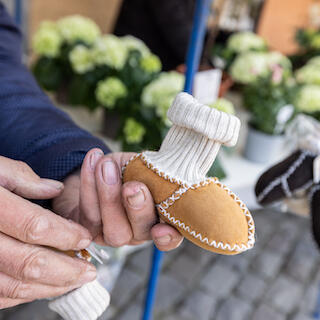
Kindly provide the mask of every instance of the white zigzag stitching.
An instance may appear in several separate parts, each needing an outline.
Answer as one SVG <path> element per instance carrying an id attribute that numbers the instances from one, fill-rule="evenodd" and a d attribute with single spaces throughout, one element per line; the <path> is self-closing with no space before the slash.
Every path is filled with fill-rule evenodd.
<path id="1" fill-rule="evenodd" d="M 139 157 L 144 161 L 147 167 L 156 173 L 161 177 L 173 183 L 177 183 L 182 186 L 165 200 L 156 206 L 164 216 L 168 218 L 173 223 L 186 231 L 195 238 L 208 245 L 216 248 L 224 250 L 242 252 L 251 249 L 254 245 L 255 241 L 254 234 L 254 221 L 249 211 L 244 203 L 227 187 L 216 178 L 209 178 L 196 184 L 191 185 L 176 178 L 170 176 L 161 171 L 150 163 L 144 155 L 143 153 L 134 155 L 123 167 L 122 170 L 123 173 L 129 163 Z M 207 185 L 211 183 L 215 183 L 226 191 L 238 204 L 247 218 L 248 226 L 248 241 L 246 245 L 244 244 L 240 245 L 236 244 L 232 246 L 228 243 L 218 242 L 214 240 L 210 242 L 207 237 L 203 237 L 202 234 L 193 230 L 183 222 L 171 216 L 169 212 L 165 211 L 177 200 L 180 199 L 182 195 L 190 189 L 196 189 Z"/>
<path id="2" fill-rule="evenodd" d="M 259 203 L 260 202 L 277 186 L 281 184 L 282 188 L 284 192 L 287 196 L 291 197 L 292 193 L 289 189 L 287 182 L 285 185 L 284 180 L 287 180 L 302 163 L 306 157 L 310 155 L 311 156 L 315 155 L 313 152 L 309 151 L 303 151 L 301 155 L 298 158 L 289 168 L 284 174 L 274 180 L 268 185 L 266 187 L 259 195 L 257 198 Z"/>
<path id="3" fill-rule="evenodd" d="M 164 201 L 157 205 L 156 205 L 159 210 L 170 222 L 186 231 L 195 238 L 200 240 L 201 242 L 218 249 L 241 252 L 251 249 L 254 245 L 255 240 L 254 235 L 254 222 L 251 215 L 249 211 L 243 202 L 228 188 L 215 178 L 207 178 L 203 183 L 187 188 L 183 187 L 174 192 L 171 196 Z M 171 216 L 167 210 L 176 200 L 180 199 L 182 195 L 190 189 L 195 189 L 209 184 L 214 183 L 226 190 L 229 195 L 237 202 L 245 215 L 247 219 L 248 225 L 248 241 L 246 245 L 244 244 L 240 245 L 236 244 L 232 246 L 228 243 L 224 243 L 221 241 L 217 242 L 216 240 L 210 241 L 207 237 L 203 237 L 202 234 L 193 230 L 183 222 Z"/>

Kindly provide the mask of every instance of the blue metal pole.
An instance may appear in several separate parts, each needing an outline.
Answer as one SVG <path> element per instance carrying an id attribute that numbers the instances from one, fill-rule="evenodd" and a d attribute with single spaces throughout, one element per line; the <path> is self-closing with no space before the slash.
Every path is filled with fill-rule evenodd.
<path id="1" fill-rule="evenodd" d="M 186 77 L 184 91 L 191 94 L 192 93 L 192 89 L 194 77 L 198 69 L 200 61 L 206 29 L 206 25 L 208 17 L 210 10 L 210 5 L 213 0 L 197 0 L 196 4 L 195 13 L 192 32 L 190 38 L 186 64 Z"/>
<path id="2" fill-rule="evenodd" d="M 196 5 L 191 36 L 190 38 L 186 62 L 185 84 L 184 89 L 185 92 L 192 93 L 192 88 L 194 76 L 198 69 L 200 61 L 206 29 L 207 18 L 210 11 L 210 5 L 213 0 L 197 0 Z M 142 320 L 151 320 L 156 294 L 157 284 L 162 264 L 163 252 L 159 251 L 156 247 L 154 247 L 152 263 L 146 297 L 145 300 L 145 306 Z"/>
<path id="3" fill-rule="evenodd" d="M 147 291 L 146 297 L 145 300 L 145 305 L 143 317 L 143 320 L 151 320 L 152 318 L 153 309 L 155 300 L 157 285 L 158 280 L 161 269 L 163 257 L 163 253 L 154 246 L 153 252 L 152 263 Z"/>
<path id="4" fill-rule="evenodd" d="M 22 11 L 22 0 L 15 0 L 15 14 L 14 19 L 15 17 L 15 23 L 20 27 L 22 27 L 22 14 L 23 16 Z"/>

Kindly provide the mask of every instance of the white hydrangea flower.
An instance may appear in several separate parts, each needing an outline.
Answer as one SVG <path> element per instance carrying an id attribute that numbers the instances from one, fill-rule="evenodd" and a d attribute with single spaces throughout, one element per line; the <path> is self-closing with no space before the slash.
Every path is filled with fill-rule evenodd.
<path id="1" fill-rule="evenodd" d="M 317 56 L 309 60 L 307 64 L 310 65 L 315 65 L 320 67 L 320 56 Z"/>
<path id="2" fill-rule="evenodd" d="M 59 33 L 57 26 L 54 22 L 48 21 L 43 21 L 34 36 L 32 42 L 33 49 L 36 54 L 45 56 L 50 57 L 54 57 L 58 56 L 60 52 L 60 48 L 62 41 L 62 39 Z"/>
<path id="3" fill-rule="evenodd" d="M 308 64 L 304 66 L 296 71 L 295 75 L 298 83 L 307 84 L 311 84 L 320 85 L 320 64 L 318 65 L 312 64 Z"/>
<path id="4" fill-rule="evenodd" d="M 65 41 L 69 43 L 73 43 L 77 41 L 82 41 L 88 44 L 92 44 L 100 35 L 101 33 L 100 29 L 96 23 L 92 20 L 88 18 L 84 17 L 80 15 L 72 15 L 58 20 L 57 25 L 60 33 Z"/>
<path id="5" fill-rule="evenodd" d="M 120 38 L 123 43 L 129 52 L 131 50 L 136 50 L 140 52 L 143 57 L 145 57 L 151 54 L 150 50 L 143 41 L 133 36 L 129 35 L 128 35 Z"/>
<path id="6" fill-rule="evenodd" d="M 281 53 L 276 51 L 272 51 L 272 52 L 265 53 L 268 66 L 276 65 L 276 64 L 281 66 L 282 67 L 286 70 L 291 70 L 292 66 L 291 62 L 286 56 Z"/>
<path id="7" fill-rule="evenodd" d="M 266 42 L 263 38 L 252 32 L 247 31 L 245 32 L 239 32 L 234 34 L 229 37 L 227 44 L 228 49 L 229 49 L 237 53 L 245 52 L 250 50 L 261 51 L 265 50 L 267 46 Z"/>
<path id="8" fill-rule="evenodd" d="M 72 69 L 77 73 L 82 74 L 94 69 L 94 63 L 91 50 L 87 47 L 83 45 L 76 45 L 69 54 L 69 58 L 72 66 Z"/>
<path id="9" fill-rule="evenodd" d="M 237 82 L 245 84 L 252 83 L 256 81 L 260 76 L 267 76 L 268 72 L 266 64 L 266 57 L 264 53 L 248 52 L 239 55 L 231 66 L 230 71 L 232 78 Z"/>
<path id="10" fill-rule="evenodd" d="M 291 64 L 290 60 L 279 52 L 246 52 L 239 55 L 235 60 L 230 69 L 231 76 L 235 81 L 243 84 L 247 84 L 255 82 L 260 77 L 265 77 L 269 75 L 272 71 L 276 65 L 280 66 L 286 71 L 291 71 Z"/>
<path id="11" fill-rule="evenodd" d="M 320 111 L 320 86 L 316 85 L 305 85 L 300 89 L 295 102 L 295 105 L 298 110 L 302 112 L 309 113 Z"/>
<path id="12" fill-rule="evenodd" d="M 94 43 L 93 50 L 93 59 L 97 65 L 106 65 L 113 68 L 118 69 L 122 69 L 126 61 L 127 57 L 127 51 L 125 46 L 121 40 L 117 37 L 113 35 L 109 34 L 101 37 Z"/>
<path id="13" fill-rule="evenodd" d="M 173 71 L 169 72 L 162 72 L 159 77 L 146 86 L 143 90 L 142 95 L 142 103 L 146 106 L 151 107 L 155 107 L 156 111 L 156 114 L 164 120 L 166 124 L 169 124 L 167 117 L 167 111 L 172 103 L 176 95 L 183 90 L 184 82 L 185 80 L 183 75 L 176 72 Z"/>

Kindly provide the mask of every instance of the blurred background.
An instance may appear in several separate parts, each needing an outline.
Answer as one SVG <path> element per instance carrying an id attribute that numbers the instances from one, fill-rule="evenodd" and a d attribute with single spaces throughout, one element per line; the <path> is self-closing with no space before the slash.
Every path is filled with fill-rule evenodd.
<path id="1" fill-rule="evenodd" d="M 257 202 L 254 190 L 257 179 L 267 169 L 296 150 L 302 135 L 311 128 L 319 134 L 320 106 L 320 0 L 213 0 L 200 67 L 194 83 L 194 95 L 203 103 L 223 111 L 237 115 L 242 122 L 239 144 L 234 148 L 223 148 L 208 175 L 218 177 L 247 204 L 255 219 L 257 235 L 256 246 L 250 251 L 237 256 L 228 257 L 207 252 L 186 241 L 179 249 L 166 254 L 156 299 L 154 320 L 303 320 L 320 319 L 320 301 L 318 297 L 320 285 L 320 256 L 311 231 L 310 209 L 307 186 L 302 196 L 280 201 L 264 209 Z M 186 55 L 195 5 L 195 0 L 72 0 L 66 1 L 16 0 L 2 0 L 21 28 L 24 38 L 24 61 L 33 73 L 39 84 L 55 102 L 57 106 L 69 114 L 82 127 L 105 140 L 112 150 L 136 151 L 158 149 L 171 124 L 166 113 L 175 95 L 183 89 Z M 113 249 L 105 248 L 109 256 L 107 263 L 99 268 L 100 281 L 111 291 L 111 305 L 101 319 L 118 320 L 135 320 L 141 318 L 151 259 L 152 246 L 147 244 L 141 247 Z M 46 301 L 39 301 L 0 312 L 0 320 L 48 320 L 59 319 L 58 315 L 48 310 Z"/>

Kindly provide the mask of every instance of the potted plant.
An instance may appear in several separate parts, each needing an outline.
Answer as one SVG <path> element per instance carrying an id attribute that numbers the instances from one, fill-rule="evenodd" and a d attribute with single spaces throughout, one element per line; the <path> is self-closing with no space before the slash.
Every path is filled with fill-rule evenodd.
<path id="1" fill-rule="evenodd" d="M 244 152 L 244 156 L 248 159 L 255 162 L 264 163 L 274 161 L 281 147 L 285 126 L 292 117 L 294 113 L 294 108 L 292 105 L 293 96 L 296 82 L 292 81 L 291 64 L 287 58 L 278 52 L 248 52 L 238 56 L 232 65 L 230 69 L 231 74 L 234 80 L 241 85 L 241 89 L 244 105 L 249 113 L 249 128 Z"/>
<path id="2" fill-rule="evenodd" d="M 226 44 L 219 43 L 215 43 L 212 49 L 211 56 L 211 60 L 214 67 L 218 68 L 223 70 L 222 79 L 219 95 L 220 97 L 224 96 L 234 83 L 232 78 L 230 75 L 230 68 L 237 56 L 245 52 L 266 52 L 268 48 L 266 42 L 263 38 L 252 32 L 248 31 L 244 31 L 242 32 L 237 32 L 231 35 L 227 40 Z"/>
<path id="3" fill-rule="evenodd" d="M 33 65 L 34 74 L 39 83 L 44 89 L 52 92 L 58 100 L 71 105 L 76 106 L 75 111 L 79 110 L 79 106 L 84 106 L 91 112 L 98 109 L 104 110 L 105 117 L 103 133 L 120 143 L 123 151 L 133 151 L 137 152 L 146 149 L 153 150 L 158 149 L 171 124 L 167 118 L 167 111 L 176 95 L 183 90 L 184 80 L 183 74 L 174 71 L 168 72 L 161 72 L 161 62 L 142 41 L 132 36 L 118 37 L 110 34 L 102 35 L 97 25 L 90 19 L 77 15 L 63 18 L 55 22 L 44 22 L 36 33 L 33 40 L 33 47 L 37 57 Z M 211 106 L 227 112 L 233 112 L 233 107 L 227 100 L 218 100 Z M 216 161 L 209 174 L 223 178 L 225 174 L 220 163 Z"/>

